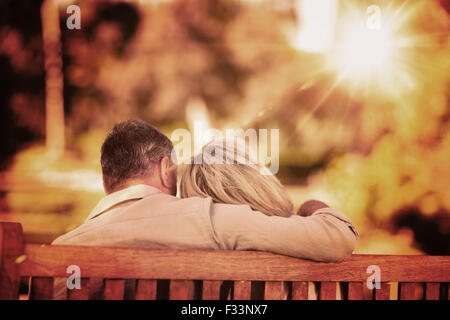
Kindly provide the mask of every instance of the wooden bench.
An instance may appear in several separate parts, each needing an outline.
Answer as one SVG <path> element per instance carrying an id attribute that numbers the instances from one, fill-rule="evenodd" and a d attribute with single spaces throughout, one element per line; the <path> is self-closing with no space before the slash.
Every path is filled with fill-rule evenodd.
<path id="1" fill-rule="evenodd" d="M 28 299 L 52 299 L 54 278 L 68 278 L 67 267 L 73 265 L 79 266 L 81 273 L 81 289 L 66 290 L 68 299 L 229 299 L 237 300 L 258 299 L 295 299 L 346 300 L 375 299 L 408 300 L 412 299 L 445 300 L 449 299 L 450 260 L 448 256 L 353 255 L 350 260 L 340 263 L 319 263 L 265 252 L 119 248 L 112 248 L 81 246 L 55 246 L 23 243 L 22 226 L 18 223 L 0 223 L 0 299 L 17 299 L 21 279 L 29 282 Z M 381 273 L 381 289 L 369 289 L 366 282 L 371 273 L 367 271 L 369 266 L 379 266 Z"/>

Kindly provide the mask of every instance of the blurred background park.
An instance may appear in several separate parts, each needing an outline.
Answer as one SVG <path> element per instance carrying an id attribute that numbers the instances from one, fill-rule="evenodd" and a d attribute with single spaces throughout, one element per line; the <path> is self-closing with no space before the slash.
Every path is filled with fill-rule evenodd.
<path id="1" fill-rule="evenodd" d="M 296 207 L 310 198 L 322 200 L 344 212 L 354 223 L 361 235 L 356 253 L 450 255 L 450 0 L 186 0 L 71 1 L 65 0 L 1 0 L 0 6 L 0 221 L 22 222 L 27 241 L 48 242 L 81 224 L 103 194 L 99 157 L 101 142 L 115 122 L 131 118 L 141 118 L 156 126 L 169 136 L 177 128 L 191 129 L 194 119 L 211 128 L 276 128 L 280 130 L 280 168 L 277 176 L 287 187 Z M 79 6 L 80 28 L 74 27 L 76 10 L 67 12 L 69 5 Z"/>

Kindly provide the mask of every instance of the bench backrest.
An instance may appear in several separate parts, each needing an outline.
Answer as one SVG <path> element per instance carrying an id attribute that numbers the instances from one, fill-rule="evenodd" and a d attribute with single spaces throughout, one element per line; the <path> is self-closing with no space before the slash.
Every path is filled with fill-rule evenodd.
<path id="1" fill-rule="evenodd" d="M 23 243 L 22 226 L 17 223 L 0 223 L 0 299 L 17 299 L 21 279 L 27 278 L 29 282 L 28 299 L 51 299 L 53 295 L 54 280 L 60 278 L 64 281 L 73 273 L 69 266 L 79 267 L 81 278 L 81 289 L 67 290 L 67 299 L 232 299 L 236 300 L 257 299 L 319 299 L 323 300 L 350 299 L 422 299 L 433 300 L 449 298 L 450 260 L 449 256 L 355 255 L 348 261 L 337 263 L 318 263 L 264 252 L 156 249 L 118 248 L 79 246 L 55 246 Z M 369 289 L 367 282 L 368 277 L 381 283 L 379 288 Z"/>

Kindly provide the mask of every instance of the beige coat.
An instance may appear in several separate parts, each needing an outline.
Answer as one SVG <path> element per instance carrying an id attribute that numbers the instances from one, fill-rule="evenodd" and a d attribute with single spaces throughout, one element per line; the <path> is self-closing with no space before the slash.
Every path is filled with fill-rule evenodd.
<path id="1" fill-rule="evenodd" d="M 52 244 L 59 245 L 78 245 L 156 248 L 199 249 L 244 250 L 259 250 L 319 261 L 334 262 L 348 259 L 354 249 L 357 236 L 357 232 L 349 220 L 340 212 L 331 208 L 319 209 L 308 217 L 294 215 L 290 217 L 269 216 L 253 210 L 247 205 L 212 204 L 211 199 L 195 197 L 182 199 L 166 194 L 155 188 L 145 185 L 136 185 L 109 195 L 102 199 L 84 223 L 74 230 L 56 239 Z"/>

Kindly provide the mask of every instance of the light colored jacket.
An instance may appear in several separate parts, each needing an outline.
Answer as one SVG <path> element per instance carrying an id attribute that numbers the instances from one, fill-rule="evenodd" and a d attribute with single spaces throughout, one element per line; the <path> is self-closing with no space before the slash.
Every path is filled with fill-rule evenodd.
<path id="1" fill-rule="evenodd" d="M 233 205 L 212 203 L 212 199 L 195 197 L 182 199 L 166 194 L 153 187 L 145 185 L 136 185 L 111 194 L 102 199 L 84 223 L 72 231 L 57 238 L 52 244 L 57 245 L 78 245 L 153 248 L 245 250 L 253 250 L 266 251 L 295 257 L 327 262 L 336 262 L 348 259 L 355 247 L 357 232 L 346 216 L 332 208 L 319 209 L 310 216 L 304 217 L 295 215 L 288 217 L 268 216 L 252 209 L 247 205 Z"/>

